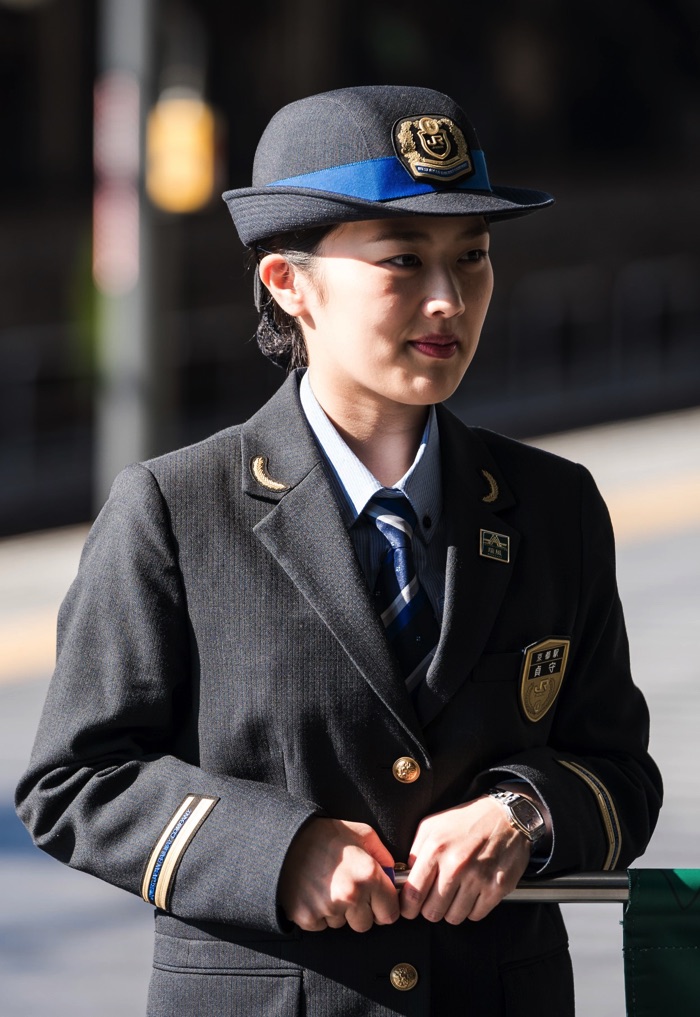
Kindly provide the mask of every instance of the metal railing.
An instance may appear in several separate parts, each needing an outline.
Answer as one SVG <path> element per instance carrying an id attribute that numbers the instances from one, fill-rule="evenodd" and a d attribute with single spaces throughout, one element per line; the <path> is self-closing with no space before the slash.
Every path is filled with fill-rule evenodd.
<path id="1" fill-rule="evenodd" d="M 615 902 L 626 903 L 629 899 L 629 885 L 627 872 L 588 872 L 575 875 L 566 875 L 544 880 L 524 879 L 518 885 L 504 900 L 510 902 L 519 902 L 532 903 L 536 902 L 579 903 L 606 903 Z M 398 870 L 394 877 L 397 886 L 402 886 L 408 879 L 411 870 Z"/>
<path id="2" fill-rule="evenodd" d="M 608 903 L 613 902 L 626 903 L 629 899 L 629 886 L 627 872 L 593 872 L 579 874 L 575 876 L 561 876 L 546 880 L 522 880 L 518 886 L 506 899 L 515 902 L 555 902 L 564 904 L 573 903 Z"/>

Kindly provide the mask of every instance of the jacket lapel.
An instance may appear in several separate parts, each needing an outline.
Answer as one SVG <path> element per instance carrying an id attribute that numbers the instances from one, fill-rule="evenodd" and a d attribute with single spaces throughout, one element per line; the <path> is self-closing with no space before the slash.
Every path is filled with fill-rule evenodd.
<path id="1" fill-rule="evenodd" d="M 446 515 L 447 552 L 445 602 L 440 642 L 425 681 L 418 690 L 416 707 L 421 723 L 425 727 L 453 697 L 474 667 L 486 644 L 512 576 L 518 549 L 519 533 L 498 514 L 506 508 L 512 507 L 515 501 L 489 451 L 474 431 L 466 427 L 443 408 L 438 407 L 443 481 L 443 511 Z"/>
<path id="2" fill-rule="evenodd" d="M 322 457 L 299 404 L 297 379 L 293 376 L 244 428 L 242 433 L 243 487 L 249 497 L 270 502 L 270 510 L 254 527 L 255 535 L 273 556 L 331 632 L 388 709 L 414 738 L 422 740 L 417 717 L 385 638 L 384 629 L 372 605 L 366 583 L 325 472 Z"/>

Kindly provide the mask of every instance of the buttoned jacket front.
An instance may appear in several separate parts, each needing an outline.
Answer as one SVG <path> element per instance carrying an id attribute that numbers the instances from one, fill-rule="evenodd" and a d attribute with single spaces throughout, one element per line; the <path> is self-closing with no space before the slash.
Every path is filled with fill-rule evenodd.
<path id="1" fill-rule="evenodd" d="M 625 866 L 644 849 L 656 819 L 662 788 L 647 751 L 646 706 L 631 681 L 624 624 L 615 586 L 611 529 L 598 492 L 583 468 L 486 431 L 467 428 L 440 407 L 443 495 L 447 527 L 446 597 L 441 642 L 414 706 L 404 687 L 330 488 L 323 460 L 299 405 L 295 375 L 247 424 L 221 432 L 205 442 L 125 470 L 88 538 L 78 575 L 59 615 L 59 657 L 28 772 L 18 788 L 18 808 L 38 844 L 65 862 L 140 894 L 155 850 L 188 796 L 212 802 L 161 889 L 149 1014 L 450 1014 L 473 1013 L 526 1017 L 556 1011 L 557 999 L 566 997 L 569 975 L 564 933 L 556 908 L 504 903 L 482 922 L 462 926 L 403 921 L 362 935 L 346 929 L 304 934 L 285 921 L 277 905 L 277 884 L 287 848 L 298 830 L 314 814 L 371 823 L 398 861 L 406 859 L 419 820 L 481 793 L 501 778 L 522 777 L 537 790 L 552 812 L 553 852 L 546 873 Z M 567 669 L 556 702 L 539 721 L 528 719 L 520 699 L 523 648 L 552 637 L 571 641 Z M 419 983 L 407 992 L 392 987 L 389 975 L 396 963 L 416 967 Z M 412 784 L 396 780 L 392 765 L 409 756 L 421 768 Z M 484 534 L 497 534 L 509 554 L 490 558 L 484 551 Z M 522 985 L 547 984 L 552 1011 Z"/>

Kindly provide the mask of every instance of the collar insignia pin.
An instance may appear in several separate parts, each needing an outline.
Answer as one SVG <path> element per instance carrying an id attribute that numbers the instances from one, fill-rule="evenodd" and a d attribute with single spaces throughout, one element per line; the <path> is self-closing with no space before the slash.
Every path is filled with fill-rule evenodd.
<path id="1" fill-rule="evenodd" d="M 274 480 L 268 473 L 268 461 L 266 456 L 259 455 L 252 458 L 250 462 L 250 467 L 251 473 L 256 482 L 268 490 L 279 493 L 289 490 L 289 486 L 279 481 Z"/>
<path id="2" fill-rule="evenodd" d="M 482 497 L 482 501 L 485 503 L 492 503 L 498 500 L 499 494 L 499 490 L 498 483 L 490 472 L 482 468 L 481 473 L 489 485 L 489 493 Z"/>

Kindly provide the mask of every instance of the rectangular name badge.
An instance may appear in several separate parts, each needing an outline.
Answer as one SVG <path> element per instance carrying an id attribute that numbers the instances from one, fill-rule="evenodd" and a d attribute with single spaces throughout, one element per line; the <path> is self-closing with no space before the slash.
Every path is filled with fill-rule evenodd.
<path id="1" fill-rule="evenodd" d="M 480 529 L 480 545 L 479 550 L 480 556 L 505 563 L 509 563 L 510 559 L 510 540 L 509 536 L 492 531 Z"/>

